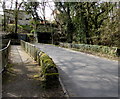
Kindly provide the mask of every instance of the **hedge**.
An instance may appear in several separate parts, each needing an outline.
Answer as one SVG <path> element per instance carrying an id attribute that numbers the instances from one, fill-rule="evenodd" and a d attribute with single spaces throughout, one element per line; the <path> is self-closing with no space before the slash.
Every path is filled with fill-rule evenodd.
<path id="1" fill-rule="evenodd" d="M 60 41 L 59 45 L 63 47 L 70 48 L 75 48 L 80 50 L 81 51 L 91 52 L 95 52 L 103 54 L 105 54 L 116 57 L 117 56 L 119 56 L 119 48 L 115 47 L 102 46 L 101 44 L 101 46 L 97 45 L 81 44 L 77 44 L 67 43 L 61 43 Z"/>
<path id="2" fill-rule="evenodd" d="M 21 45 L 24 50 L 41 66 L 42 72 L 41 73 L 44 80 L 43 82 L 45 86 L 43 87 L 49 87 L 54 85 L 58 85 L 59 79 L 59 75 L 58 70 L 56 65 L 53 61 L 52 58 L 50 58 L 47 54 L 43 52 L 38 48 L 34 46 L 34 45 L 27 42 L 21 40 Z"/>

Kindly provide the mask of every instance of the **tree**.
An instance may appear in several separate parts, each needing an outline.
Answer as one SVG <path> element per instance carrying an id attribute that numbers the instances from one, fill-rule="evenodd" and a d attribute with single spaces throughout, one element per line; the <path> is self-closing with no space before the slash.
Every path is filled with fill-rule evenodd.
<path id="1" fill-rule="evenodd" d="M 15 33 L 17 33 L 17 29 L 18 17 L 19 10 L 23 2 L 19 3 L 18 4 L 18 0 L 16 0 L 15 3 L 15 8 L 13 12 L 15 12 L 13 14 L 15 17 Z M 4 13 L 8 13 L 5 11 L 7 10 L 6 5 L 6 4 L 5 0 L 3 0 L 2 6 L 4 14 L 4 21 L 3 25 L 4 27 L 4 31 L 6 31 L 7 22 L 6 21 L 6 14 Z M 9 9 L 8 7 L 8 10 L 12 10 L 12 7 L 14 3 L 13 0 L 11 0 L 11 4 Z"/>
<path id="2" fill-rule="evenodd" d="M 40 19 L 38 15 L 37 9 L 39 6 L 39 2 L 24 2 L 25 9 L 29 15 L 30 14 L 31 14 L 33 18 L 33 22 L 34 26 L 33 25 L 34 31 L 35 42 L 38 42 L 37 33 L 37 26 L 39 25 L 39 21 Z"/>
<path id="3" fill-rule="evenodd" d="M 75 3 L 67 2 L 59 2 L 55 3 L 56 5 L 56 7 L 60 12 L 59 16 L 58 14 L 59 22 L 61 21 L 62 25 L 63 27 L 64 25 L 64 29 L 66 28 L 67 35 L 68 41 L 69 43 L 69 38 L 71 43 L 73 40 L 78 41 L 89 44 L 100 44 L 100 38 L 101 32 L 99 30 L 105 20 L 108 19 L 109 14 L 113 7 L 113 4 L 111 3 L 105 2 L 99 3 L 101 2 L 73 2 Z M 64 15 L 64 19 L 63 17 Z"/>
<path id="4" fill-rule="evenodd" d="M 91 31 L 91 27 L 90 12 L 89 12 L 91 5 L 91 3 L 87 2 L 83 3 L 80 3 L 75 5 L 76 11 L 77 9 L 76 16 L 79 21 L 79 25 L 77 26 L 76 27 L 77 30 L 78 26 L 80 26 L 79 32 L 80 31 L 82 30 L 83 33 L 85 38 L 84 37 L 84 42 L 88 44 L 93 44 L 93 42 L 91 38 L 91 33 L 90 35 Z M 78 19 L 79 18 L 81 19 Z"/>
<path id="5" fill-rule="evenodd" d="M 116 2 L 118 3 L 113 3 L 114 5 L 112 10 L 111 11 L 109 17 L 108 15 L 109 18 L 102 23 L 104 23 L 100 29 L 101 33 L 101 43 L 102 45 L 113 46 L 120 47 L 120 42 L 119 44 L 120 40 L 119 37 L 120 39 L 120 28 L 119 30 L 120 26 L 120 20 L 119 22 L 120 16 L 120 4 L 119 6 L 120 2 Z"/>
<path id="6" fill-rule="evenodd" d="M 64 16 L 64 20 L 63 18 L 59 19 L 59 22 L 61 19 L 62 23 L 63 27 L 64 25 L 64 29 L 66 29 L 67 36 L 67 40 L 70 44 L 73 40 L 73 33 L 74 27 L 72 21 L 71 15 L 70 14 L 71 12 L 70 7 L 71 5 L 70 4 L 72 3 L 68 2 L 55 2 L 56 9 L 61 13 L 57 16 L 60 17 Z"/>
<path id="7" fill-rule="evenodd" d="M 96 5 L 93 5 L 91 11 L 90 10 L 90 18 L 93 25 L 93 31 L 91 32 L 94 32 L 95 37 L 96 35 L 97 40 L 97 44 L 100 45 L 101 44 L 100 39 L 101 32 L 99 30 L 101 26 L 102 26 L 104 21 L 109 18 L 109 14 L 113 7 L 113 4 L 108 2 L 98 3 L 100 2 L 94 4 Z M 93 13 L 91 13 L 92 12 L 93 10 Z"/>

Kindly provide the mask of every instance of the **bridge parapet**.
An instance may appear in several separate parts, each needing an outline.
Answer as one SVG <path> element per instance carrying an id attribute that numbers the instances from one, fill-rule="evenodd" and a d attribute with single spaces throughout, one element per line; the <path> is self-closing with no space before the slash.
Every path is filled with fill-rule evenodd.
<path id="1" fill-rule="evenodd" d="M 51 87 L 55 85 L 60 85 L 58 84 L 59 82 L 59 75 L 58 70 L 56 65 L 53 61 L 52 58 L 50 58 L 47 54 L 43 52 L 38 48 L 32 44 L 24 41 L 22 39 L 21 41 L 21 45 L 22 47 L 26 52 L 27 53 L 36 61 L 37 61 L 37 63 L 41 66 L 42 72 L 41 70 L 41 75 L 43 78 L 43 82 L 45 85 L 45 87 Z"/>

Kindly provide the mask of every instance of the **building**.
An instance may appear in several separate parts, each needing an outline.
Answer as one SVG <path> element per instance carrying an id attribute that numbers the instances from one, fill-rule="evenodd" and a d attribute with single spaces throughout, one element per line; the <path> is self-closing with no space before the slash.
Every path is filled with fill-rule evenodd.
<path id="1" fill-rule="evenodd" d="M 23 10 L 19 10 L 18 13 L 18 24 L 21 25 L 30 25 L 30 21 L 32 20 L 31 15 L 26 13 L 27 12 Z M 14 24 L 15 22 L 15 10 L 6 9 L 5 11 L 5 15 L 7 22 L 7 24 Z"/>
<path id="2" fill-rule="evenodd" d="M 0 30 L 2 30 L 2 26 L 3 20 L 4 19 L 3 15 L 0 14 Z"/>
<path id="3" fill-rule="evenodd" d="M 4 16 L 0 14 L 0 25 L 2 25 L 2 22 L 4 18 Z"/>

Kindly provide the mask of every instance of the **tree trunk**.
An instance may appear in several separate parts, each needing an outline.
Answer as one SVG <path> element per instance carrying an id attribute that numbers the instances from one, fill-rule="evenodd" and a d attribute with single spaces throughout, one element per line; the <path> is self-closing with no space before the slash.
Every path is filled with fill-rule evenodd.
<path id="1" fill-rule="evenodd" d="M 5 9 L 4 12 L 4 19 L 3 26 L 3 30 L 6 31 L 6 20 Z"/>
<path id="2" fill-rule="evenodd" d="M 90 37 L 88 27 L 88 21 L 86 16 L 84 20 L 85 24 L 83 25 L 85 25 L 85 29 L 86 39 L 86 43 L 89 44 L 90 44 Z"/>
<path id="3" fill-rule="evenodd" d="M 68 2 L 67 11 L 68 20 L 67 23 L 67 31 L 68 35 L 67 33 L 68 43 L 72 43 L 73 39 L 73 25 L 70 15 L 70 7 L 69 9 L 70 6 Z"/>
<path id="4" fill-rule="evenodd" d="M 15 7 L 15 32 L 17 35 L 17 29 L 18 27 L 17 28 L 18 20 L 18 12 L 17 8 L 18 4 L 18 1 L 16 0 Z"/>
<path id="5" fill-rule="evenodd" d="M 35 20 L 35 29 L 34 30 L 36 31 L 34 31 L 35 43 L 38 43 L 38 39 L 37 32 L 37 24 Z"/>
<path id="6" fill-rule="evenodd" d="M 67 33 L 68 43 L 72 43 L 73 39 L 73 25 L 70 19 L 69 20 L 67 26 Z"/>
<path id="7" fill-rule="evenodd" d="M 18 15 L 16 14 L 18 14 L 16 10 L 16 12 L 15 15 L 16 13 L 15 18 L 15 33 L 17 33 L 17 30 L 18 26 L 17 28 L 18 20 Z"/>

